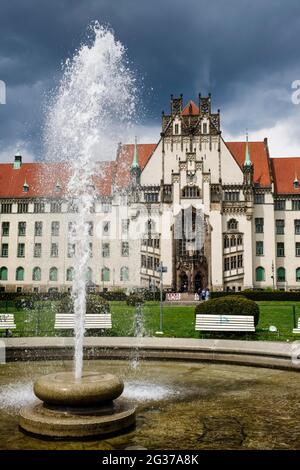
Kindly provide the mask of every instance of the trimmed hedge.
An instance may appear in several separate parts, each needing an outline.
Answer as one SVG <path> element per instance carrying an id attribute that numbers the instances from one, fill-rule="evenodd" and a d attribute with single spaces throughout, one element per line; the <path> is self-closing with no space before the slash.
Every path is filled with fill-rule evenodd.
<path id="1" fill-rule="evenodd" d="M 235 293 L 231 292 L 222 292 L 224 291 L 216 292 L 211 292 L 211 299 L 230 296 L 231 297 L 242 296 L 251 300 L 258 301 L 300 301 L 300 292 L 281 291 L 277 290 L 272 291 L 256 290 L 245 290 L 240 292 Z"/>
<path id="2" fill-rule="evenodd" d="M 86 313 L 91 313 L 102 314 L 109 313 L 110 309 L 109 303 L 99 295 L 93 295 L 91 294 L 87 296 L 86 303 Z M 73 313 L 74 311 L 73 298 L 69 295 L 65 296 L 58 302 L 57 309 L 58 312 L 67 313 Z"/>
<path id="3" fill-rule="evenodd" d="M 195 309 L 195 314 L 210 315 L 249 315 L 254 316 L 254 321 L 255 327 L 258 323 L 259 319 L 259 308 L 257 304 L 253 301 L 242 296 L 227 296 L 222 298 L 212 299 L 199 304 L 197 306 Z"/>

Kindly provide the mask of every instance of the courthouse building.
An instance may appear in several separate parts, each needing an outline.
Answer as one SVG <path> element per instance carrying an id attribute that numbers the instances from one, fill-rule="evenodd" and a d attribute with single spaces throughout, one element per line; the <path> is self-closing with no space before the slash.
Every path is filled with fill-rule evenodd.
<path id="1" fill-rule="evenodd" d="M 300 289 L 300 158 L 270 158 L 267 140 L 252 142 L 226 142 L 221 134 L 220 113 L 212 110 L 211 96 L 199 96 L 197 103 L 191 101 L 184 105 L 182 97 L 171 97 L 170 112 L 162 115 L 162 127 L 159 142 L 152 144 L 120 144 L 115 160 L 98 163 L 93 182 L 97 197 L 89 218 L 89 235 L 90 263 L 87 275 L 88 282 L 95 290 L 123 288 L 151 287 L 159 284 L 158 266 L 162 263 L 168 270 L 164 275 L 164 286 L 175 291 L 193 291 L 208 287 L 214 290 L 238 290 L 270 287 L 288 290 Z M 76 221 L 77 205 L 66 195 L 70 169 L 66 163 L 35 162 L 26 164 L 18 153 L 14 158 L 0 165 L 0 225 L 1 229 L 0 262 L 0 287 L 2 291 L 68 291 L 72 286 L 74 247 L 70 242 L 69 234 Z"/>

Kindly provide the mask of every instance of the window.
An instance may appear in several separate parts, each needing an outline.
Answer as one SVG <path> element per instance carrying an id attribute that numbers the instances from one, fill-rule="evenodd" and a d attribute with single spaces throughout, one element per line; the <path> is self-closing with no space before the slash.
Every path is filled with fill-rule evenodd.
<path id="1" fill-rule="evenodd" d="M 278 242 L 277 245 L 277 257 L 284 257 L 285 255 L 284 243 L 282 242 Z"/>
<path id="2" fill-rule="evenodd" d="M 300 243 L 298 242 L 296 242 L 295 245 L 295 256 L 298 257 L 300 256 Z"/>
<path id="3" fill-rule="evenodd" d="M 284 234 L 285 221 L 282 219 L 277 219 L 276 222 L 276 234 Z"/>
<path id="4" fill-rule="evenodd" d="M 89 236 L 93 236 L 93 221 L 92 223 L 91 221 L 87 223 L 88 227 L 88 234 Z"/>
<path id="5" fill-rule="evenodd" d="M 1 257 L 8 257 L 9 250 L 8 249 L 8 245 L 7 243 L 3 243 L 1 246 Z"/>
<path id="6" fill-rule="evenodd" d="M 243 268 L 243 255 L 241 254 L 237 256 L 237 267 L 239 268 Z"/>
<path id="7" fill-rule="evenodd" d="M 102 269 L 101 274 L 101 278 L 103 282 L 108 282 L 110 279 L 110 269 L 106 267 L 105 267 L 103 268 Z"/>
<path id="8" fill-rule="evenodd" d="M 263 194 L 255 194 L 254 197 L 254 203 L 257 204 L 264 204 L 265 202 L 265 195 Z"/>
<path id="9" fill-rule="evenodd" d="M 224 249 L 228 248 L 229 246 L 229 238 L 226 234 L 224 237 Z"/>
<path id="10" fill-rule="evenodd" d="M 20 202 L 22 203 L 18 203 L 17 208 L 17 212 L 20 213 L 28 213 L 29 204 L 26 202 Z"/>
<path id="11" fill-rule="evenodd" d="M 2 222 L 2 236 L 9 236 L 9 231 L 10 223 L 8 222 Z"/>
<path id="12" fill-rule="evenodd" d="M 25 257 L 25 245 L 24 243 L 20 243 L 18 244 L 17 257 Z"/>
<path id="13" fill-rule="evenodd" d="M 78 204 L 73 201 L 68 204 L 68 209 L 67 209 L 69 213 L 77 213 L 79 209 L 78 208 Z"/>
<path id="14" fill-rule="evenodd" d="M 92 269 L 89 267 L 88 266 L 86 273 L 86 282 L 92 282 L 92 275 L 93 277 Z"/>
<path id="15" fill-rule="evenodd" d="M 68 225 L 68 232 L 71 237 L 74 237 L 76 234 L 76 226 L 75 222 L 69 222 Z"/>
<path id="16" fill-rule="evenodd" d="M 60 223 L 57 221 L 53 221 L 51 224 L 51 235 L 54 236 L 59 236 Z"/>
<path id="17" fill-rule="evenodd" d="M 293 199 L 292 202 L 292 210 L 296 210 L 294 211 L 298 210 L 296 211 L 300 210 L 300 199 Z"/>
<path id="18" fill-rule="evenodd" d="M 35 202 L 34 205 L 34 213 L 44 213 L 45 211 L 45 203 L 43 202 Z"/>
<path id="19" fill-rule="evenodd" d="M 295 229 L 295 233 L 296 235 L 300 235 L 300 219 L 295 219 L 294 222 Z"/>
<path id="20" fill-rule="evenodd" d="M 236 246 L 236 238 L 235 236 L 231 236 L 230 241 L 230 246 L 232 247 Z"/>
<path id="21" fill-rule="evenodd" d="M 242 235 L 239 235 L 237 238 L 237 243 L 238 245 L 242 245 L 243 243 L 243 239 Z"/>
<path id="22" fill-rule="evenodd" d="M 26 222 L 19 222 L 18 225 L 18 235 L 21 236 L 25 236 L 26 234 Z"/>
<path id="23" fill-rule="evenodd" d="M 37 267 L 33 268 L 32 276 L 32 280 L 35 281 L 41 281 L 41 271 L 40 267 Z"/>
<path id="24" fill-rule="evenodd" d="M 67 255 L 70 259 L 71 258 L 75 255 L 75 244 L 68 243 Z"/>
<path id="25" fill-rule="evenodd" d="M 121 256 L 126 257 L 130 256 L 129 255 L 129 242 L 125 242 L 127 241 L 123 242 L 122 241 L 121 248 Z"/>
<path id="26" fill-rule="evenodd" d="M 258 233 L 263 233 L 264 231 L 264 219 L 262 218 L 255 218 L 255 232 Z"/>
<path id="27" fill-rule="evenodd" d="M 237 261 L 236 256 L 232 256 L 230 259 L 230 269 L 232 270 L 237 268 Z"/>
<path id="28" fill-rule="evenodd" d="M 52 267 L 51 269 L 50 267 L 49 276 L 49 280 L 54 282 L 58 280 L 58 271 L 56 267 Z"/>
<path id="29" fill-rule="evenodd" d="M 108 243 L 103 243 L 102 246 L 102 256 L 103 258 L 107 258 L 110 257 L 110 244 Z"/>
<path id="30" fill-rule="evenodd" d="M 41 243 L 35 243 L 34 246 L 34 257 L 36 258 L 40 258 L 42 254 L 42 247 Z"/>
<path id="31" fill-rule="evenodd" d="M 58 201 L 54 202 L 51 202 L 50 205 L 50 212 L 53 213 L 60 213 L 62 209 L 62 205 L 61 202 L 57 202 Z"/>
<path id="32" fill-rule="evenodd" d="M 73 281 L 74 277 L 74 269 L 75 268 L 71 267 L 67 269 L 66 274 L 66 280 L 69 281 Z"/>
<path id="33" fill-rule="evenodd" d="M 142 268 L 146 268 L 147 266 L 147 260 L 145 255 L 141 255 L 141 266 Z"/>
<path id="34" fill-rule="evenodd" d="M 277 274 L 277 281 L 280 282 L 285 282 L 285 268 L 281 267 L 279 269 L 278 267 Z"/>
<path id="35" fill-rule="evenodd" d="M 154 203 L 158 202 L 158 193 L 150 193 L 146 192 L 145 194 L 144 192 L 144 196 L 145 202 L 150 203 Z"/>
<path id="36" fill-rule="evenodd" d="M 299 282 L 300 282 L 300 268 L 299 266 L 296 270 L 296 281 Z"/>
<path id="37" fill-rule="evenodd" d="M 123 219 L 122 222 L 122 234 L 123 234 L 127 235 L 129 230 L 129 219 Z"/>
<path id="38" fill-rule="evenodd" d="M 89 257 L 92 258 L 93 256 L 93 245 L 91 241 L 89 244 Z"/>
<path id="39" fill-rule="evenodd" d="M 104 236 L 108 236 L 110 232 L 110 222 L 106 221 L 104 221 L 102 226 L 103 228 L 103 234 Z"/>
<path id="40" fill-rule="evenodd" d="M 237 220 L 233 219 L 230 219 L 227 224 L 228 231 L 229 230 L 237 230 L 238 228 L 238 224 Z"/>
<path id="41" fill-rule="evenodd" d="M 256 256 L 262 256 L 264 254 L 264 250 L 263 241 L 256 241 Z"/>
<path id="42" fill-rule="evenodd" d="M 239 192 L 237 191 L 226 191 L 224 195 L 225 199 L 225 201 L 230 202 L 234 202 L 239 201 Z"/>
<path id="43" fill-rule="evenodd" d="M 1 267 L 0 270 L 0 280 L 3 281 L 7 281 L 8 279 L 8 269 L 5 267 Z"/>
<path id="44" fill-rule="evenodd" d="M 182 190 L 182 198 L 199 198 L 200 196 L 200 191 L 199 187 L 195 186 L 185 186 Z"/>
<path id="45" fill-rule="evenodd" d="M 102 201 L 101 204 L 101 212 L 106 213 L 110 213 L 112 209 L 112 206 L 111 201 Z"/>
<path id="46" fill-rule="evenodd" d="M 39 221 L 37 221 L 35 222 L 35 226 L 34 233 L 35 231 L 35 236 L 42 236 L 43 226 L 43 222 Z"/>
<path id="47" fill-rule="evenodd" d="M 203 134 L 207 134 L 208 132 L 208 127 L 207 123 L 203 123 L 202 129 L 203 133 Z"/>
<path id="48" fill-rule="evenodd" d="M 120 281 L 128 281 L 129 279 L 129 268 L 127 266 L 123 266 L 122 268 L 121 266 L 120 273 Z"/>
<path id="49" fill-rule="evenodd" d="M 1 206 L 1 212 L 6 214 L 11 213 L 12 213 L 12 203 L 2 203 Z"/>
<path id="50" fill-rule="evenodd" d="M 225 258 L 224 263 L 224 271 L 229 271 L 230 269 L 230 258 Z"/>
<path id="51" fill-rule="evenodd" d="M 259 282 L 265 281 L 265 269 L 262 267 L 257 267 L 255 273 L 256 271 L 256 281 Z"/>
<path id="52" fill-rule="evenodd" d="M 174 127 L 174 134 L 179 134 L 179 124 L 175 124 Z"/>
<path id="53" fill-rule="evenodd" d="M 147 269 L 153 270 L 153 257 L 149 256 L 147 259 Z"/>
<path id="54" fill-rule="evenodd" d="M 18 267 L 16 270 L 16 281 L 23 281 L 24 279 L 24 268 L 22 267 Z"/>
<path id="55" fill-rule="evenodd" d="M 59 253 L 58 247 L 58 243 L 51 243 L 51 249 L 50 256 L 53 257 L 58 257 L 58 251 Z"/>
<path id="56" fill-rule="evenodd" d="M 283 199 L 278 199 L 280 200 L 275 200 L 274 203 L 274 209 L 277 210 L 285 210 L 286 205 L 286 201 Z"/>

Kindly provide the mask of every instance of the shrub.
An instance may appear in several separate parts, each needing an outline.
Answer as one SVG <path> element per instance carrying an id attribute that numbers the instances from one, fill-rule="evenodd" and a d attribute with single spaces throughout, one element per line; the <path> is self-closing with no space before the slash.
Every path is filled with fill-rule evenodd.
<path id="1" fill-rule="evenodd" d="M 34 300 L 33 298 L 28 296 L 27 298 L 17 298 L 15 302 L 15 306 L 17 310 L 28 310 L 26 309 L 33 310 L 34 308 Z"/>
<path id="2" fill-rule="evenodd" d="M 103 292 L 100 294 L 102 298 L 103 298 L 109 301 L 125 301 L 127 297 L 126 292 L 122 289 L 115 289 L 115 290 Z"/>
<path id="3" fill-rule="evenodd" d="M 140 305 L 144 303 L 144 298 L 143 294 L 135 292 L 133 293 L 132 293 L 128 296 L 126 301 L 127 305 L 132 306 L 136 306 Z"/>
<path id="4" fill-rule="evenodd" d="M 255 327 L 258 323 L 259 319 L 259 308 L 257 304 L 253 301 L 246 298 L 242 296 L 226 296 L 221 298 L 212 299 L 208 301 L 198 304 L 195 310 L 195 314 L 210 315 L 208 314 L 223 315 L 249 315 L 254 316 Z"/>
<path id="5" fill-rule="evenodd" d="M 257 301 L 300 301 L 300 291 L 284 291 L 276 290 L 272 291 L 266 290 L 246 290 L 237 293 L 229 292 L 211 292 L 211 297 L 212 299 L 231 296 L 231 297 L 242 296 L 249 299 Z"/>
<path id="6" fill-rule="evenodd" d="M 87 295 L 86 304 L 86 313 L 96 313 L 98 314 L 109 313 L 110 309 L 108 302 L 100 296 L 91 294 Z M 73 298 L 69 295 L 62 298 L 58 303 L 57 308 L 59 312 L 66 313 L 73 313 L 74 309 Z"/>

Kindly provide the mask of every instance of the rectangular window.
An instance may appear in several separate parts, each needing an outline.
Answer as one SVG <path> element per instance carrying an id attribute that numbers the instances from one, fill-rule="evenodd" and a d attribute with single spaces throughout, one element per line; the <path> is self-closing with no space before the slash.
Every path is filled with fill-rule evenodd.
<path id="1" fill-rule="evenodd" d="M 106 213 L 110 213 L 112 209 L 112 206 L 111 201 L 102 201 L 101 204 L 101 212 Z"/>
<path id="2" fill-rule="evenodd" d="M 122 241 L 121 250 L 121 256 L 126 257 L 130 256 L 129 255 L 129 242 L 125 242 L 127 241 L 123 242 Z"/>
<path id="3" fill-rule="evenodd" d="M 241 254 L 237 256 L 237 264 L 238 268 L 243 268 L 243 255 Z"/>
<path id="4" fill-rule="evenodd" d="M 255 204 L 264 204 L 265 202 L 265 195 L 263 194 L 255 194 L 254 199 Z"/>
<path id="5" fill-rule="evenodd" d="M 174 134 L 179 134 L 179 126 L 180 125 L 176 124 L 174 126 Z"/>
<path id="6" fill-rule="evenodd" d="M 69 203 L 68 206 L 68 212 L 71 213 L 77 213 L 79 209 L 78 210 L 78 205 L 73 201 Z"/>
<path id="7" fill-rule="evenodd" d="M 207 134 L 207 131 L 208 127 L 207 123 L 203 123 L 202 130 L 203 130 L 203 134 Z"/>
<path id="8" fill-rule="evenodd" d="M 121 223 L 122 223 L 122 234 L 127 235 L 128 235 L 129 227 L 129 219 L 123 219 Z"/>
<path id="9" fill-rule="evenodd" d="M 230 258 L 230 266 L 231 270 L 236 269 L 237 265 L 237 260 L 236 256 L 234 256 Z"/>
<path id="10" fill-rule="evenodd" d="M 144 194 L 145 202 L 151 203 L 155 203 L 158 202 L 158 193 L 146 193 Z"/>
<path id="11" fill-rule="evenodd" d="M 141 255 L 141 266 L 142 268 L 146 268 L 147 266 L 146 256 L 145 255 Z"/>
<path id="12" fill-rule="evenodd" d="M 102 227 L 102 231 L 104 236 L 109 236 L 110 230 L 110 222 L 106 221 L 104 221 Z"/>
<path id="13" fill-rule="evenodd" d="M 25 236 L 26 234 L 26 222 L 19 222 L 18 225 L 18 235 L 21 236 Z"/>
<path id="14" fill-rule="evenodd" d="M 276 234 L 284 234 L 285 221 L 282 219 L 277 219 L 276 222 Z"/>
<path id="15" fill-rule="evenodd" d="M 225 258 L 224 263 L 224 271 L 229 271 L 230 269 L 230 260 L 229 258 Z"/>
<path id="16" fill-rule="evenodd" d="M 89 257 L 92 258 L 93 256 L 93 245 L 90 241 L 89 246 Z"/>
<path id="17" fill-rule="evenodd" d="M 9 236 L 9 231 L 10 223 L 8 222 L 2 222 L 2 236 Z"/>
<path id="18" fill-rule="evenodd" d="M 8 245 L 7 243 L 3 243 L 1 246 L 1 257 L 8 257 Z"/>
<path id="19" fill-rule="evenodd" d="M 230 202 L 234 202 L 239 201 L 239 192 L 237 191 L 226 191 L 225 194 L 225 201 Z"/>
<path id="20" fill-rule="evenodd" d="M 93 222 L 89 221 L 91 222 L 86 223 L 88 224 L 88 234 L 89 236 L 93 236 Z"/>
<path id="21" fill-rule="evenodd" d="M 300 199 L 293 199 L 292 202 L 292 210 L 296 210 L 294 211 L 298 210 L 296 211 L 300 210 Z"/>
<path id="22" fill-rule="evenodd" d="M 56 202 L 51 202 L 50 207 L 50 212 L 53 213 L 60 213 L 62 210 L 62 206 L 61 202 L 60 202 L 54 201 Z"/>
<path id="23" fill-rule="evenodd" d="M 11 213 L 12 213 L 12 203 L 2 203 L 1 206 L 1 212 L 6 214 Z"/>
<path id="24" fill-rule="evenodd" d="M 76 227 L 75 222 L 69 222 L 68 225 L 68 231 L 69 235 L 74 237 L 76 234 Z"/>
<path id="25" fill-rule="evenodd" d="M 37 202 L 35 203 L 34 204 L 34 213 L 44 213 L 45 211 L 45 203 L 43 202 Z"/>
<path id="26" fill-rule="evenodd" d="M 285 255 L 284 243 L 282 242 L 278 242 L 277 245 L 277 257 L 284 257 Z"/>
<path id="27" fill-rule="evenodd" d="M 58 257 L 58 243 L 51 243 L 51 251 L 50 256 L 53 257 Z"/>
<path id="28" fill-rule="evenodd" d="M 67 255 L 70 259 L 71 258 L 75 255 L 75 244 L 68 243 Z"/>
<path id="29" fill-rule="evenodd" d="M 262 218 L 255 218 L 255 232 L 258 233 L 263 233 L 264 231 L 264 219 Z"/>
<path id="30" fill-rule="evenodd" d="M 60 222 L 58 221 L 53 221 L 51 224 L 51 235 L 54 236 L 59 236 Z"/>
<path id="31" fill-rule="evenodd" d="M 300 219 L 295 219 L 294 221 L 295 233 L 296 235 L 300 235 Z"/>
<path id="32" fill-rule="evenodd" d="M 147 259 L 147 269 L 153 270 L 153 257 L 150 257 L 150 255 Z"/>
<path id="33" fill-rule="evenodd" d="M 107 258 L 110 257 L 110 244 L 108 243 L 103 243 L 102 246 L 102 256 L 103 258 Z"/>
<path id="34" fill-rule="evenodd" d="M 296 242 L 295 245 L 295 256 L 298 257 L 300 256 L 300 243 L 298 242 Z"/>
<path id="35" fill-rule="evenodd" d="M 283 199 L 281 200 L 275 200 L 274 203 L 274 209 L 277 210 L 285 210 L 286 205 L 286 201 Z"/>
<path id="36" fill-rule="evenodd" d="M 256 255 L 258 256 L 262 256 L 264 254 L 264 250 L 263 241 L 256 241 Z"/>
<path id="37" fill-rule="evenodd" d="M 19 243 L 18 246 L 17 257 L 25 257 L 25 244 L 23 243 Z"/>
<path id="38" fill-rule="evenodd" d="M 42 254 L 42 247 L 41 243 L 35 243 L 34 246 L 34 257 L 36 258 L 40 258 Z"/>
<path id="39" fill-rule="evenodd" d="M 26 202 L 20 202 L 22 203 L 18 203 L 17 210 L 18 213 L 28 213 L 29 204 Z"/>
<path id="40" fill-rule="evenodd" d="M 35 224 L 35 236 L 42 236 L 43 226 L 43 222 L 41 221 L 36 221 Z"/>

